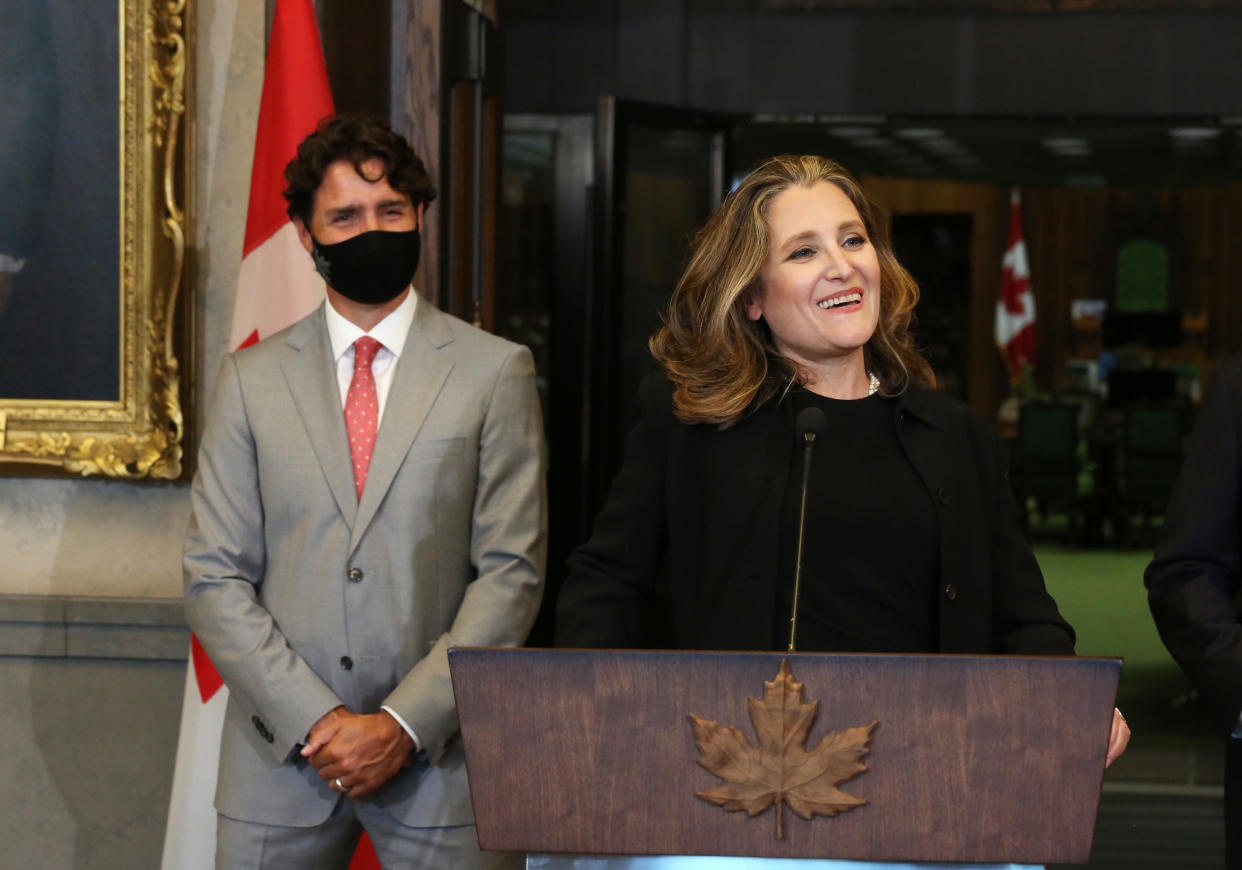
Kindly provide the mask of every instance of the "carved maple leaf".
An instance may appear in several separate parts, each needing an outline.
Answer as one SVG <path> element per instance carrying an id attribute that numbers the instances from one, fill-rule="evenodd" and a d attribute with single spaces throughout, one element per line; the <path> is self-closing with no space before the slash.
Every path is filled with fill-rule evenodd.
<path id="1" fill-rule="evenodd" d="M 809 821 L 813 814 L 831 816 L 867 803 L 835 787 L 867 770 L 861 759 L 867 753 L 875 723 L 826 734 L 812 751 L 805 748 L 807 736 L 818 710 L 818 702 L 802 703 L 804 685 L 795 681 L 784 659 L 775 681 L 765 682 L 764 700 L 748 699 L 749 714 L 760 744 L 754 748 L 738 729 L 689 715 L 700 754 L 698 763 L 727 783 L 695 795 L 728 811 L 743 810 L 753 817 L 775 804 L 777 808 L 776 837 L 783 840 L 783 807 L 786 803 L 799 816 Z"/>

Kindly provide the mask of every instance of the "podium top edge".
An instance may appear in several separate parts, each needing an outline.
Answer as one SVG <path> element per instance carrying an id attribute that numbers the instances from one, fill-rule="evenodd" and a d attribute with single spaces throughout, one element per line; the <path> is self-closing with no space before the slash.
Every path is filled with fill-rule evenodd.
<path id="1" fill-rule="evenodd" d="M 1124 657 L 1098 656 L 1050 656 L 1007 654 L 990 655 L 938 653 L 921 654 L 905 653 L 846 653 L 801 651 L 701 650 L 592 648 L 578 648 L 457 646 L 450 648 L 447 653 L 450 658 L 500 655 L 509 656 L 577 656 L 646 658 L 651 657 L 677 657 L 692 658 L 729 657 L 759 659 L 823 659 L 832 658 L 846 660 L 943 660 L 1088 662 L 1120 669 L 1124 663 Z"/>

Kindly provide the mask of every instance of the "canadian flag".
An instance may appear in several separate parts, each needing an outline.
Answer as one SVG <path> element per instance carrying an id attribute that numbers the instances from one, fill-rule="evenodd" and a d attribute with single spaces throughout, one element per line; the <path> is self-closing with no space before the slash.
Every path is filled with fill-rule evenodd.
<path id="1" fill-rule="evenodd" d="M 246 347 L 309 314 L 324 298 L 324 286 L 285 211 L 283 171 L 302 139 L 314 130 L 320 120 L 334 111 L 312 0 L 277 0 L 267 57 L 256 138 L 242 259 L 233 317 L 230 347 Z M 192 636 L 176 761 L 161 870 L 213 870 L 216 835 L 215 791 L 220 740 L 228 691 L 197 639 Z M 380 869 L 369 840 L 363 839 L 350 870 Z"/>
<path id="2" fill-rule="evenodd" d="M 286 213 L 284 168 L 296 153 L 297 147 L 321 119 L 334 111 L 312 0 L 278 0 L 274 15 L 257 130 L 243 252 L 233 316 L 230 347 L 246 347 L 309 314 L 324 298 L 324 283 L 299 240 L 296 230 Z"/>
<path id="3" fill-rule="evenodd" d="M 1012 381 L 1018 378 L 1024 365 L 1032 365 L 1035 357 L 1035 327 L 1036 317 L 1034 297 L 1030 282 L 1029 265 L 1022 229 L 1019 190 L 1013 187 L 1010 200 L 1010 222 L 1007 246 L 1002 265 L 1002 281 L 1001 292 L 996 307 L 995 339 L 1008 364 Z"/>

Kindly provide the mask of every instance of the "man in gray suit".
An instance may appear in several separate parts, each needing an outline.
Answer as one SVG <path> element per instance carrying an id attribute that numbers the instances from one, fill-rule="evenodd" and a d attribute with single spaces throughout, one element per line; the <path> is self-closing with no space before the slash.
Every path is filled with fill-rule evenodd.
<path id="1" fill-rule="evenodd" d="M 530 352 L 445 315 L 412 291 L 423 211 L 436 194 L 425 170 L 404 139 L 376 121 L 342 115 L 322 122 L 286 169 L 288 212 L 328 286 L 326 305 L 288 329 L 225 358 L 203 434 L 184 558 L 188 621 L 231 690 L 223 732 L 217 794 L 217 868 L 345 868 L 364 828 L 386 868 L 512 867 L 517 857 L 478 851 L 446 655 L 454 645 L 520 645 L 539 605 L 546 545 L 543 443 Z"/>

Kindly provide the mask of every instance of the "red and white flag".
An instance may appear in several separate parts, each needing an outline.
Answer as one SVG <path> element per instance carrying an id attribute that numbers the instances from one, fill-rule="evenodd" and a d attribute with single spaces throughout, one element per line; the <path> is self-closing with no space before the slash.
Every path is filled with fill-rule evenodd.
<path id="1" fill-rule="evenodd" d="M 309 314 L 324 296 L 324 286 L 285 211 L 283 171 L 301 141 L 334 109 L 312 0 L 277 0 L 267 58 L 256 138 L 242 259 L 229 344 L 233 349 L 250 345 Z M 213 870 L 216 833 L 215 792 L 220 739 L 228 691 L 197 639 L 192 638 L 161 870 Z"/>
<path id="2" fill-rule="evenodd" d="M 1007 246 L 1004 256 L 1001 293 L 996 306 L 995 336 L 997 344 L 1006 359 L 1012 380 L 1017 380 L 1023 367 L 1034 364 L 1035 352 L 1035 327 L 1036 317 L 1034 297 L 1030 282 L 1029 264 L 1022 229 L 1019 191 L 1015 187 L 1010 194 L 1010 222 Z"/>
<path id="3" fill-rule="evenodd" d="M 286 212 L 284 170 L 300 143 L 322 119 L 334 111 L 312 0 L 278 0 L 274 15 L 257 130 L 243 253 L 233 316 L 230 347 L 246 347 L 308 315 L 324 298 L 324 285 Z"/>

